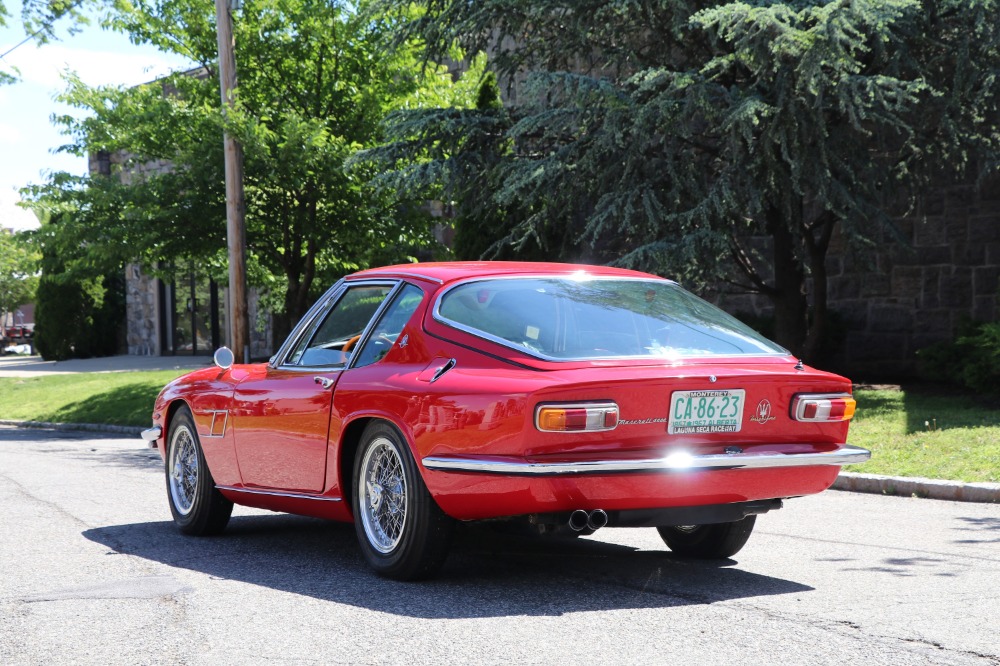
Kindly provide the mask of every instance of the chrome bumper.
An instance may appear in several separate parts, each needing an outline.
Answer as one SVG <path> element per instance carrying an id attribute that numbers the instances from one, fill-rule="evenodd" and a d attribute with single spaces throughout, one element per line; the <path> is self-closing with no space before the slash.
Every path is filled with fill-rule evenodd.
<path id="1" fill-rule="evenodd" d="M 789 454 L 774 452 L 695 455 L 682 451 L 674 452 L 661 458 L 543 462 L 530 461 L 522 458 L 498 456 L 431 456 L 421 459 L 425 468 L 438 471 L 467 472 L 526 476 L 542 476 L 644 472 L 679 472 L 718 469 L 723 470 L 854 464 L 866 461 L 871 457 L 870 451 L 854 446 L 846 445 L 837 450 L 817 453 L 799 453 Z"/>
<path id="2" fill-rule="evenodd" d="M 156 443 L 162 435 L 162 428 L 159 426 L 154 426 L 141 432 L 141 436 L 148 444 L 149 448 L 158 448 Z"/>

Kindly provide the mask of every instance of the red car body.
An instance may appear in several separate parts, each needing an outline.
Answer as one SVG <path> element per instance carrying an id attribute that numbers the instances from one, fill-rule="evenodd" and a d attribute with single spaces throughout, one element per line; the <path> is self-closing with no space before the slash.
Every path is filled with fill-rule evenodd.
<path id="1" fill-rule="evenodd" d="M 420 476 L 406 485 L 422 485 L 446 518 L 464 520 L 528 517 L 537 525 L 553 525 L 596 515 L 597 526 L 730 524 L 780 506 L 781 499 L 821 492 L 832 484 L 842 464 L 866 460 L 869 452 L 846 445 L 849 418 L 854 408 L 848 379 L 807 367 L 784 351 L 748 355 L 612 356 L 604 350 L 556 357 L 533 348 L 546 333 L 529 324 L 524 344 L 471 329 L 442 315 L 442 296 L 461 285 L 481 285 L 461 292 L 473 310 L 493 308 L 493 287 L 508 289 L 517 279 L 634 281 L 655 287 L 669 282 L 643 273 L 604 267 L 527 263 L 482 262 L 403 265 L 362 271 L 342 280 L 316 305 L 271 362 L 200 369 L 171 382 L 156 399 L 152 428 L 143 435 L 167 458 L 172 421 L 183 407 L 189 411 L 214 489 L 226 500 L 240 504 L 343 521 L 353 521 L 357 501 L 353 478 L 364 434 L 376 422 L 396 431 Z M 302 341 L 326 324 L 315 323 L 354 285 L 389 293 L 353 347 L 359 353 L 307 347 Z M 686 410 L 723 410 L 740 400 L 741 420 L 735 426 L 677 427 Z M 399 330 L 377 338 L 379 317 L 386 317 L 393 296 L 405 288 L 415 306 Z M 832 401 L 851 412 L 823 420 L 797 420 L 795 410 L 802 397 Z M 289 361 L 312 352 L 322 361 L 303 367 Z M 559 431 L 542 431 L 539 419 L 551 417 Z M 419 572 L 380 571 L 396 577 L 419 577 Z M 388 489 L 375 485 L 376 503 Z M 354 363 L 367 353 L 374 362 Z M 658 298 L 651 287 L 645 298 Z"/>

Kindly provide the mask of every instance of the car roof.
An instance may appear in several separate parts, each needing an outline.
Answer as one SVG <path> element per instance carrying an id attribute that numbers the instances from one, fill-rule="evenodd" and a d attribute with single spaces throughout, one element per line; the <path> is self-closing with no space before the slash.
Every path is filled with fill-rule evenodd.
<path id="1" fill-rule="evenodd" d="M 443 284 L 470 278 L 515 276 L 520 275 L 545 276 L 549 275 L 558 276 L 577 274 L 581 272 L 592 276 L 662 279 L 649 274 L 631 270 L 611 267 L 579 264 L 532 262 L 477 261 L 475 262 L 435 262 L 404 264 L 364 270 L 347 276 L 347 280 L 366 279 L 378 277 L 415 277 Z"/>

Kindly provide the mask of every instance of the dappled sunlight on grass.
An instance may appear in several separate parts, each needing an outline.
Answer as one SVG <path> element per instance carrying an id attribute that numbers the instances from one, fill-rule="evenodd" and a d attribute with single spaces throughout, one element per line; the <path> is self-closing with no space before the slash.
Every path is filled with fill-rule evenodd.
<path id="1" fill-rule="evenodd" d="M 76 423 L 86 423 L 147 426 L 150 422 L 153 404 L 157 395 L 164 385 L 185 371 L 161 371 L 117 373 L 89 373 L 54 375 L 28 378 L 0 378 L 0 419 Z"/>
<path id="2" fill-rule="evenodd" d="M 1000 413 L 995 404 L 979 396 L 941 388 L 905 387 L 901 389 L 857 390 L 858 412 L 851 426 L 848 442 L 872 450 L 872 460 L 862 465 L 849 466 L 848 471 L 903 476 L 912 476 L 981 482 L 1000 482 Z"/>

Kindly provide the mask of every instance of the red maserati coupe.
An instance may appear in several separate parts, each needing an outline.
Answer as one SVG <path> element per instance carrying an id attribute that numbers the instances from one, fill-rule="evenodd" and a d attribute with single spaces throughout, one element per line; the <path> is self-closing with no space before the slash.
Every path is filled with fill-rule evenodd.
<path id="1" fill-rule="evenodd" d="M 782 507 L 782 499 L 822 492 L 832 484 L 841 465 L 868 460 L 870 452 L 845 444 L 855 406 L 848 379 L 811 368 L 730 316 L 665 279 L 633 271 L 605 267 L 535 263 L 476 262 L 401 265 L 362 271 L 340 280 L 311 309 L 268 363 L 237 365 L 225 347 L 216 354 L 216 366 L 193 372 L 168 383 L 155 402 L 152 427 L 142 435 L 165 459 L 167 497 L 174 520 L 184 533 L 207 536 L 224 530 L 235 504 L 354 522 L 363 555 L 377 573 L 400 580 L 432 575 L 445 560 L 455 521 L 487 520 L 522 521 L 536 531 L 587 534 L 603 527 L 655 527 L 668 547 L 680 556 L 726 559 L 744 546 L 759 514 Z"/>

